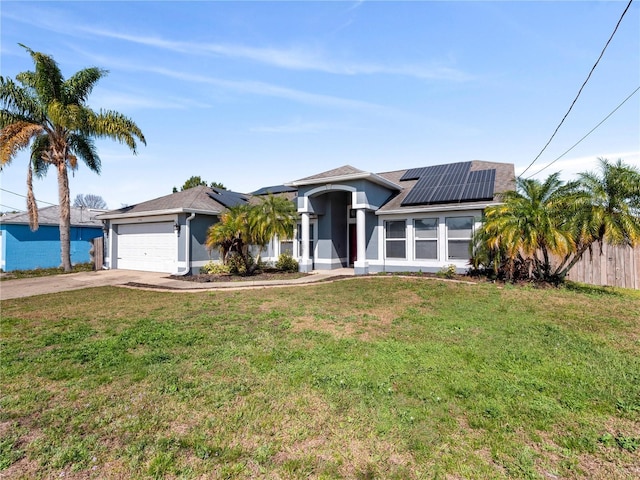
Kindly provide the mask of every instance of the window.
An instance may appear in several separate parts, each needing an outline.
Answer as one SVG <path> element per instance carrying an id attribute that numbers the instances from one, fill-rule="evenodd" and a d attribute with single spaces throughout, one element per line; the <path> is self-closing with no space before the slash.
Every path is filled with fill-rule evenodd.
<path id="1" fill-rule="evenodd" d="M 438 259 L 438 253 L 437 239 L 438 229 L 438 218 L 427 218 L 425 219 L 416 219 L 414 222 L 415 248 L 415 259 Z"/>
<path id="2" fill-rule="evenodd" d="M 403 220 L 399 221 L 385 221 L 386 247 L 386 258 L 406 258 L 406 222 Z"/>
<path id="3" fill-rule="evenodd" d="M 474 221 L 473 217 L 450 217 L 446 219 L 448 247 L 448 260 L 468 260 L 470 256 L 469 249 L 471 242 Z"/>
<path id="4" fill-rule="evenodd" d="M 280 241 L 280 254 L 287 253 L 293 256 L 293 241 L 291 240 Z"/>

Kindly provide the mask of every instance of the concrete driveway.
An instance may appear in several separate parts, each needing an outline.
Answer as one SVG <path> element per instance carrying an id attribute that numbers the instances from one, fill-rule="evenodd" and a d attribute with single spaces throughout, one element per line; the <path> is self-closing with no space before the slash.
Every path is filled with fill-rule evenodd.
<path id="1" fill-rule="evenodd" d="M 175 288 L 174 284 L 183 284 L 190 283 L 168 278 L 168 274 L 161 273 L 121 270 L 104 270 L 102 271 L 73 273 L 33 278 L 6 280 L 0 282 L 0 299 L 4 300 L 80 289 L 94 287 L 123 285 L 131 282 Z"/>
<path id="2" fill-rule="evenodd" d="M 353 277 L 353 269 L 337 269 L 318 272 L 300 278 L 288 280 L 262 280 L 235 282 L 225 282 L 197 283 L 170 278 L 168 273 L 161 273 L 125 270 L 105 270 L 93 272 L 83 272 L 42 277 L 8 280 L 0 281 L 0 300 L 5 300 L 103 286 L 120 286 L 134 283 L 143 287 L 176 291 L 199 291 L 217 289 L 233 290 L 253 288 L 278 287 L 292 285 L 301 285 L 334 279 L 340 277 Z"/>

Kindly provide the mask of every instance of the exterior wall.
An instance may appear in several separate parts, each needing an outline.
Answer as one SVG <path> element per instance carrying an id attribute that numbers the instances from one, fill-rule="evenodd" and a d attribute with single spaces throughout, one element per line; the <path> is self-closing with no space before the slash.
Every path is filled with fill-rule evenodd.
<path id="1" fill-rule="evenodd" d="M 219 252 L 217 248 L 209 251 L 205 245 L 208 229 L 213 225 L 218 222 L 218 218 L 214 216 L 204 215 L 198 215 L 190 221 L 190 234 L 191 238 L 190 245 L 190 258 L 191 274 L 198 274 L 201 267 L 210 261 L 215 261 L 219 260 Z M 185 222 L 189 215 L 184 215 Z"/>
<path id="2" fill-rule="evenodd" d="M 379 227 L 378 224 L 378 218 L 373 211 L 367 211 L 365 215 L 366 229 L 366 260 L 374 260 L 378 259 L 380 246 L 378 232 Z"/>
<path id="3" fill-rule="evenodd" d="M 481 224 L 481 210 L 468 210 L 464 211 L 431 212 L 415 213 L 403 215 L 379 215 L 376 231 L 378 242 L 378 257 L 374 260 L 369 260 L 369 266 L 370 272 L 392 272 L 413 271 L 436 272 L 448 265 L 455 265 L 457 273 L 465 273 L 469 267 L 469 259 L 448 259 L 448 234 L 445 219 L 455 217 L 474 217 L 474 232 Z M 415 244 L 416 237 L 414 227 L 414 219 L 438 218 L 437 238 L 437 259 L 416 259 Z M 397 220 L 405 222 L 405 231 L 406 253 L 404 258 L 389 258 L 386 253 L 385 221 Z"/>
<path id="4" fill-rule="evenodd" d="M 52 268 L 59 267 L 61 263 L 59 226 L 41 226 L 37 231 L 32 232 L 28 225 L 5 225 L 0 226 L 2 233 L 4 271 L 23 270 L 29 270 L 39 268 Z M 91 239 L 103 236 L 101 227 L 72 227 L 70 231 L 70 248 L 72 264 L 85 263 L 90 261 L 89 251 L 91 247 Z"/>

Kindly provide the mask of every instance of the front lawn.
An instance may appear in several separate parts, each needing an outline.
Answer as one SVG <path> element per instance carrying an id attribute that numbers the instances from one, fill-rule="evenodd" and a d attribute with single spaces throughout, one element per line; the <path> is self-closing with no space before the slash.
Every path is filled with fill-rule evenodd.
<path id="1" fill-rule="evenodd" d="M 190 294 L 99 288 L 2 302 L 0 384 L 0 477 L 15 478 L 432 478 L 455 479 L 516 478 L 579 478 L 628 479 L 640 477 L 640 294 L 591 287 L 541 290 L 486 284 L 468 285 L 421 278 L 373 277 L 304 287 Z"/>

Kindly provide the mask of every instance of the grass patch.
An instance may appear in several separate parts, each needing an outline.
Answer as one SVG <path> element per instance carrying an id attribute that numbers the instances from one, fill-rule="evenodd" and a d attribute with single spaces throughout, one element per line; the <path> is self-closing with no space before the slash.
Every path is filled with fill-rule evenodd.
<path id="1" fill-rule="evenodd" d="M 62 267 L 52 268 L 40 268 L 29 270 L 14 270 L 10 272 L 5 272 L 0 275 L 0 281 L 5 281 L 15 279 L 40 277 L 49 276 L 72 273 L 92 271 L 94 270 L 94 264 L 89 262 L 90 263 L 82 263 L 73 265 L 73 268 L 71 272 L 65 272 Z"/>
<path id="2" fill-rule="evenodd" d="M 1 326 L 0 473 L 12 478 L 88 478 L 442 478 L 636 478 L 640 461 L 640 298 L 633 292 L 617 290 L 615 295 L 576 288 L 542 290 L 485 284 L 469 285 L 416 278 L 376 277 L 296 288 L 181 294 L 102 288 L 4 301 Z"/>

